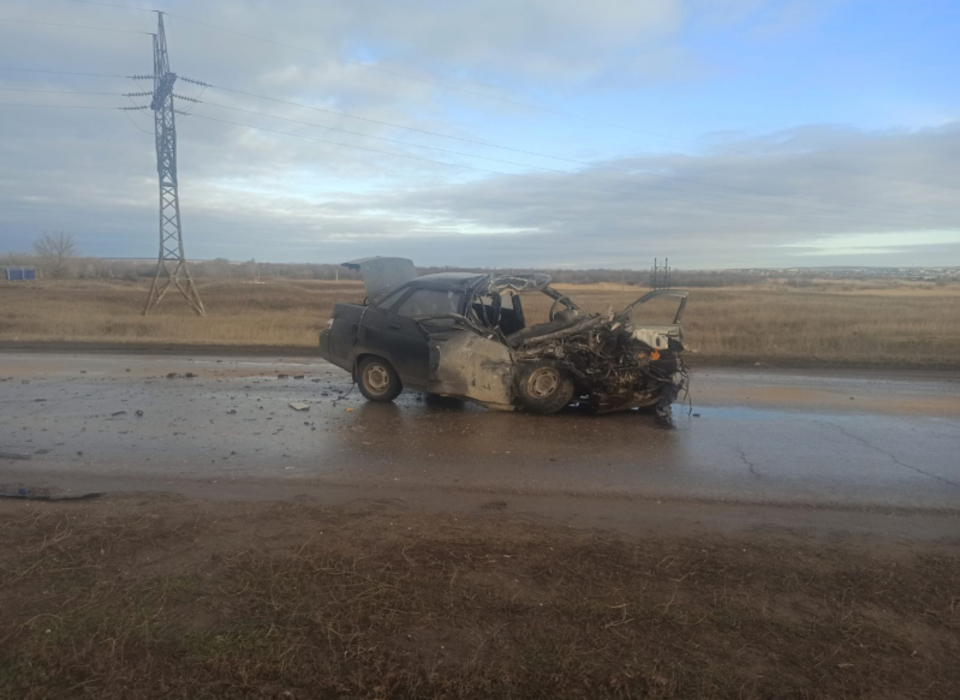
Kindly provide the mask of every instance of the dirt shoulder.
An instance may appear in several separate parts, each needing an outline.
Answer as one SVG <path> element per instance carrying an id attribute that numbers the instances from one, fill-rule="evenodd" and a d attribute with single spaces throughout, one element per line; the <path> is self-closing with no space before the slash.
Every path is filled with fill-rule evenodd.
<path id="1" fill-rule="evenodd" d="M 960 547 L 954 542 L 902 542 L 866 536 L 812 538 L 785 529 L 732 536 L 629 535 L 531 522 L 501 515 L 496 501 L 472 515 L 426 513 L 380 503 L 328 508 L 306 503 L 228 502 L 179 497 L 127 495 L 73 503 L 0 501 L 0 527 L 9 545 L 0 551 L 0 697 L 31 698 L 89 695 L 101 698 L 192 697 L 520 697 L 529 698 L 600 697 L 717 698 L 954 697 L 960 694 L 960 591 Z"/>

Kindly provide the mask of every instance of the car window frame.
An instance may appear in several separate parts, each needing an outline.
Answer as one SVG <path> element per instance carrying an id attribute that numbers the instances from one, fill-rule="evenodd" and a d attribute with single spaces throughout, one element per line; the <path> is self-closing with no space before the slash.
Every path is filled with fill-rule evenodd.
<path id="1" fill-rule="evenodd" d="M 406 316 L 399 314 L 399 309 L 411 297 L 419 291 L 435 292 L 445 294 L 453 293 L 459 295 L 459 300 L 456 310 L 442 314 L 436 314 L 439 316 L 448 315 L 452 313 L 459 315 L 463 313 L 464 300 L 466 296 L 465 290 L 460 288 L 445 286 L 423 285 L 416 285 L 411 287 L 408 293 L 404 295 L 398 300 L 390 311 L 392 314 L 413 320 L 425 318 L 430 318 L 430 316 Z"/>
<path id="2" fill-rule="evenodd" d="M 397 307 L 405 301 L 418 287 L 411 284 L 407 284 L 398 289 L 390 291 L 385 297 L 374 304 L 375 307 L 386 313 L 393 313 Z M 383 303 L 396 295 L 396 300 L 388 306 Z"/>

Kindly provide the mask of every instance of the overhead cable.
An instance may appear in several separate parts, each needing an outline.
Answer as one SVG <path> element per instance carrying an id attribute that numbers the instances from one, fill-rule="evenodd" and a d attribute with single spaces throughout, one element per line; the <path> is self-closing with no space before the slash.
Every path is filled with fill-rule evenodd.
<path id="1" fill-rule="evenodd" d="M 286 105 L 298 107 L 333 115 L 447 139 L 570 163 L 593 168 L 608 169 L 637 174 L 656 179 L 684 182 L 761 196 L 788 199 L 827 205 L 864 209 L 880 213 L 887 211 L 902 213 L 899 208 L 879 205 L 868 205 L 840 202 L 812 197 L 803 197 L 713 182 L 692 178 L 651 172 L 636 168 L 629 168 L 607 164 L 600 164 L 524 149 L 507 146 L 487 141 L 446 134 L 416 127 L 411 127 L 331 109 L 259 94 L 209 83 L 179 76 L 179 80 L 203 86 L 207 88 L 233 93 Z M 937 215 L 919 214 L 927 219 Z M 923 185 L 927 183 L 915 183 Z"/>
<path id="2" fill-rule="evenodd" d="M 191 98 L 180 98 L 217 108 L 270 118 L 295 124 L 323 129 L 376 140 L 435 151 L 463 157 L 473 158 L 565 175 L 582 177 L 618 185 L 623 185 L 640 190 L 647 189 L 661 190 L 679 195 L 689 195 L 713 197 L 721 197 L 728 196 L 718 193 L 694 192 L 667 187 L 597 176 L 581 172 L 575 172 L 477 154 L 420 144 L 407 141 L 353 131 L 256 111 L 208 101 L 202 101 Z M 816 214 L 844 214 L 836 209 L 813 208 L 790 203 L 782 205 L 791 207 Z M 718 205 L 727 208 L 743 209 L 741 205 L 733 203 Z M 869 220 L 853 222 L 858 224 L 869 222 Z M 882 222 L 873 222 L 883 224 L 890 223 L 888 219 Z M 673 201 L 690 202 L 682 198 Z M 142 93 L 129 93 L 131 97 Z M 900 211 L 900 216 L 904 217 L 904 212 Z M 761 210 L 747 209 L 755 212 Z"/>
<path id="3" fill-rule="evenodd" d="M 124 33 L 146 35 L 151 35 L 151 33 L 137 30 L 118 29 L 102 27 L 73 25 L 32 20 L 24 19 L 0 18 L 0 22 L 9 22 L 49 26 L 64 28 L 78 29 L 109 32 L 116 33 Z"/>

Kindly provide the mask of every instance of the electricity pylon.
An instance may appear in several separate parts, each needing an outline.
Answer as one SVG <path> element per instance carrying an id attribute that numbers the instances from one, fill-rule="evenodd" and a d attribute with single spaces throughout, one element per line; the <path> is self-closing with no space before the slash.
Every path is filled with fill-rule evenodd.
<path id="1" fill-rule="evenodd" d="M 154 87 L 150 108 L 154 111 L 157 164 L 159 179 L 159 229 L 160 247 L 156 272 L 142 315 L 148 314 L 162 299 L 172 284 L 176 287 L 198 315 L 204 315 L 205 311 L 198 292 L 187 267 L 184 252 L 178 191 L 175 110 L 173 100 L 173 87 L 178 75 L 170 72 L 162 11 L 158 13 L 158 31 L 153 36 L 154 70 L 153 79 Z"/>

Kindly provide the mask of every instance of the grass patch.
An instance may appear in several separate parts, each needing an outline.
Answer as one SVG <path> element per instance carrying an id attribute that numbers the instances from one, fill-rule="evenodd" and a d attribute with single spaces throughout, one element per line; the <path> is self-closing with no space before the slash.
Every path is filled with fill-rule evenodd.
<path id="1" fill-rule="evenodd" d="M 0 531 L 9 544 L 0 555 L 0 697 L 194 698 L 331 697 L 396 698 L 500 697 L 505 698 L 749 698 L 957 697 L 960 692 L 960 559 L 944 548 L 866 553 L 845 545 L 814 545 L 787 538 L 637 539 L 543 527 L 497 518 L 465 518 L 379 511 L 353 512 L 296 505 L 229 504 L 128 498 L 88 504 L 1 504 Z"/>
<path id="2" fill-rule="evenodd" d="M 825 283 L 801 288 L 773 284 L 748 288 L 693 288 L 684 321 L 690 356 L 727 362 L 808 363 L 927 367 L 960 367 L 960 287 L 931 285 L 876 288 Z M 149 318 L 139 315 L 147 293 L 147 283 L 84 280 L 28 284 L 0 283 L 0 340 L 90 342 L 176 343 L 316 347 L 318 334 L 338 301 L 359 303 L 364 295 L 360 282 L 278 280 L 261 284 L 224 280 L 200 281 L 200 291 L 209 315 L 197 318 L 177 296 L 168 297 Z M 593 311 L 621 308 L 647 290 L 607 285 L 561 286 L 580 304 Z M 545 316 L 549 304 L 531 296 L 527 316 L 532 322 Z"/>

